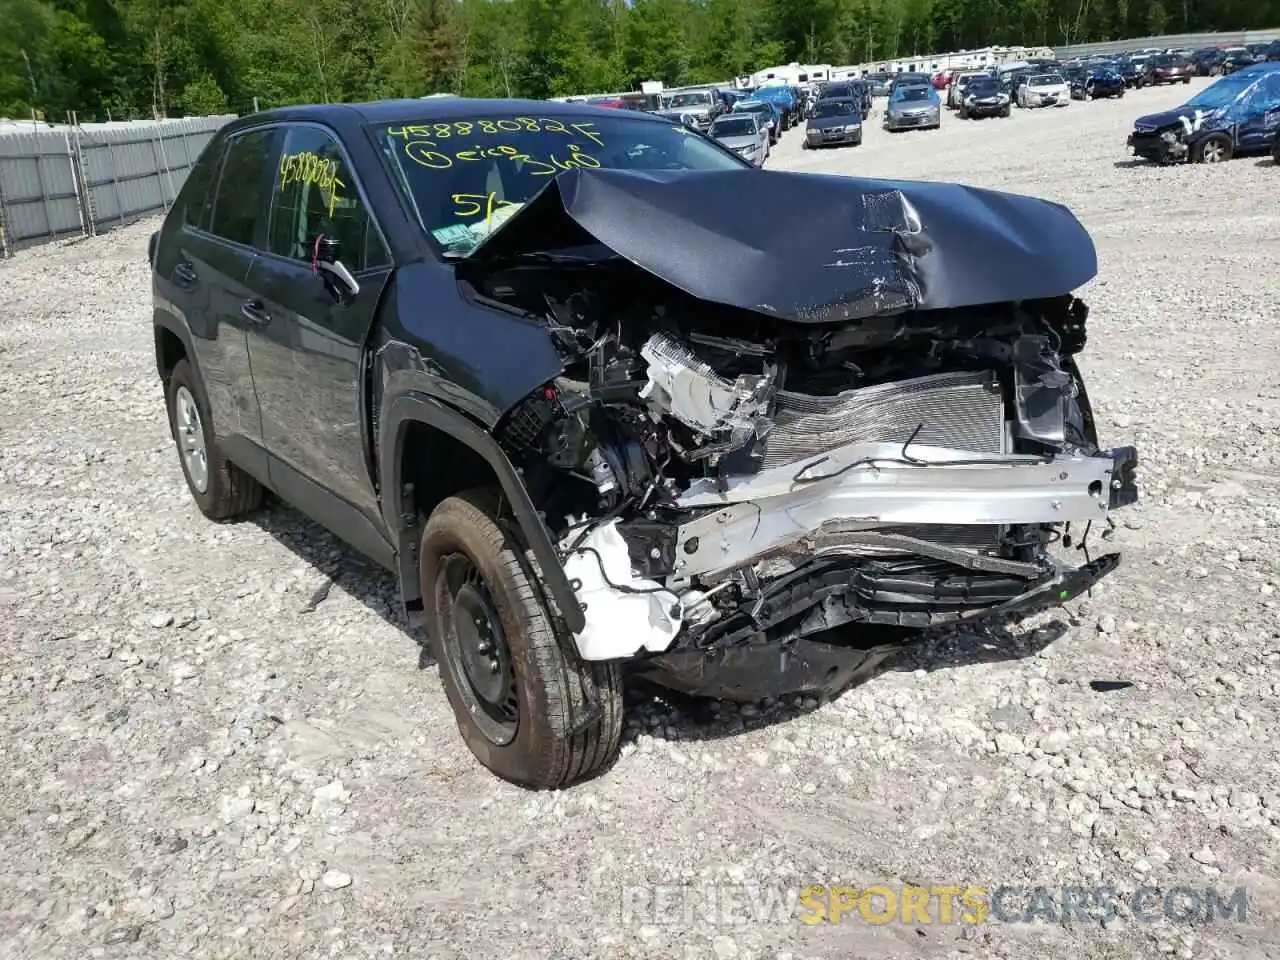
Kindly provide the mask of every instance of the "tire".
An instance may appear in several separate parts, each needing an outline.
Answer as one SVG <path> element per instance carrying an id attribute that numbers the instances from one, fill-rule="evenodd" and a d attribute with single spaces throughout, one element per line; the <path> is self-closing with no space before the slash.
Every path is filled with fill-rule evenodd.
<path id="1" fill-rule="evenodd" d="M 1001 117 L 1006 118 L 1011 117 L 1011 112 L 1010 108 L 1007 104 L 1002 110 L 1000 114 Z"/>
<path id="2" fill-rule="evenodd" d="M 1191 83 L 1190 82 L 1190 77 L 1184 77 L 1182 81 L 1183 85 Z"/>
<path id="3" fill-rule="evenodd" d="M 260 507 L 264 499 L 264 490 L 258 481 L 226 458 L 217 447 L 208 400 L 202 383 L 189 361 L 184 358 L 175 365 L 166 386 L 166 400 L 170 429 L 188 488 L 199 509 L 208 519 L 221 522 L 242 516 Z"/>
<path id="4" fill-rule="evenodd" d="M 1193 152 L 1193 162 L 1201 163 L 1224 162 L 1231 159 L 1233 151 L 1230 139 L 1222 133 L 1216 133 L 1208 136 L 1195 145 Z"/>
<path id="5" fill-rule="evenodd" d="M 589 663 L 578 658 L 571 637 L 539 584 L 537 563 L 496 521 L 498 497 L 492 491 L 476 490 L 443 500 L 424 524 L 420 553 L 420 578 L 429 633 L 428 642 L 462 737 L 479 762 L 502 779 L 531 789 L 557 789 L 599 774 L 617 758 L 623 718 L 621 672 L 615 663 Z M 503 675 L 500 708 L 492 711 L 462 665 L 466 640 L 456 628 L 459 595 L 472 610 L 474 622 L 491 624 L 499 631 L 492 645 L 490 670 Z M 575 719 L 595 702 L 601 713 L 578 732 L 571 729 Z M 482 631 L 463 629 L 474 641 Z"/>

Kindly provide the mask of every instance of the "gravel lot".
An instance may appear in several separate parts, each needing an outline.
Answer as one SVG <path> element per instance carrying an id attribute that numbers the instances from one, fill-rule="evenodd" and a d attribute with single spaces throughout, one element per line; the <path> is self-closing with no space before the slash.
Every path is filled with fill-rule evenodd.
<path id="1" fill-rule="evenodd" d="M 1101 275 L 1084 293 L 1094 311 L 1084 363 L 1105 441 L 1139 444 L 1143 504 L 1126 512 L 1116 537 L 1127 563 L 1091 597 L 1013 628 L 935 636 L 883 674 L 831 702 L 717 708 L 633 691 L 623 759 L 602 779 L 560 794 L 527 794 L 484 773 L 458 738 L 438 677 L 398 618 L 393 582 L 295 512 L 279 506 L 234 527 L 205 523 L 188 497 L 167 430 L 152 354 L 145 244 L 153 221 L 87 241 L 29 251 L 0 266 L 0 693 L 6 757 L 0 781 L 0 955 L 6 958 L 319 956 L 676 957 L 1263 957 L 1280 950 L 1280 750 L 1276 529 L 1280 522 L 1280 273 L 1280 176 L 1267 160 L 1161 170 L 1128 162 L 1122 141 L 1133 116 L 1183 102 L 1185 87 L 974 122 L 945 115 L 941 131 L 885 135 L 874 117 L 861 148 L 809 152 L 789 133 L 770 166 L 824 172 L 947 179 L 1041 195 L 1069 204 L 1096 236 Z M 628 886 L 689 883 L 758 884 L 1113 886 L 1122 900 L 1137 886 L 1250 889 L 1246 922 L 936 923 L 803 924 L 754 914 L 742 897 L 721 900 L 721 923 L 652 914 Z M 1129 688 L 1097 693 L 1094 680 L 1129 680 Z"/>

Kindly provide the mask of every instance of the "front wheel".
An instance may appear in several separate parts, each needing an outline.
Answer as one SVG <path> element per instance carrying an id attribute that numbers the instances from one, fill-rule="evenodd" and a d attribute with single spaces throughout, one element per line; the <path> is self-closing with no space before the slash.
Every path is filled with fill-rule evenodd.
<path id="1" fill-rule="evenodd" d="M 426 521 L 421 540 L 420 580 L 432 654 L 438 663 L 442 682 L 464 741 L 481 764 L 505 780 L 532 789 L 557 789 L 598 774 L 616 758 L 624 713 L 620 672 L 617 664 L 585 662 L 579 658 L 570 635 L 542 590 L 537 563 L 498 522 L 498 497 L 490 491 L 473 491 L 443 500 Z"/>
<path id="2" fill-rule="evenodd" d="M 1230 159 L 1232 155 L 1232 144 L 1229 138 L 1223 134 L 1212 134 L 1197 144 L 1193 151 L 1193 158 L 1196 162 L 1207 163 L 1223 162 Z"/>
<path id="3" fill-rule="evenodd" d="M 1006 118 L 1010 117 L 1011 113 L 1010 107 L 1007 104 L 1001 111 L 1000 116 Z"/>

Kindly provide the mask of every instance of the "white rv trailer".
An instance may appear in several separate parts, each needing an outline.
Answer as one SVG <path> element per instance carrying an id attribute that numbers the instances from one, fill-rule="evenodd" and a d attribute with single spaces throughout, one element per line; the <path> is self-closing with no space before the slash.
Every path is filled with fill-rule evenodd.
<path id="1" fill-rule="evenodd" d="M 805 85 L 815 82 L 824 82 L 830 79 L 832 67 L 828 64 L 811 65 L 794 63 L 767 68 L 756 72 L 751 75 L 748 85 L 754 87 L 785 85 Z"/>

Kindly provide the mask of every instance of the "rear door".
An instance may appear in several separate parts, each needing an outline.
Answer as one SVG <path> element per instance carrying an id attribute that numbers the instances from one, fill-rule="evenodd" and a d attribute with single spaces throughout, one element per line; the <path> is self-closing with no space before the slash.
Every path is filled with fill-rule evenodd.
<path id="1" fill-rule="evenodd" d="M 362 193 L 359 179 L 334 133 L 317 124 L 298 123 L 280 127 L 285 141 L 269 193 L 270 209 L 266 240 L 248 283 L 254 295 L 253 309 L 263 320 L 250 336 L 250 349 L 265 441 L 270 453 L 273 485 L 296 490 L 293 499 L 305 501 L 315 485 L 376 521 L 379 515 L 366 436 L 366 379 L 361 360 L 380 294 L 392 271 L 387 247 Z M 361 289 L 354 297 L 345 295 L 314 265 L 319 237 L 337 238 L 338 256 L 356 278 Z"/>
<path id="2" fill-rule="evenodd" d="M 168 252 L 156 270 L 171 282 L 175 304 L 180 304 L 190 330 L 200 376 L 209 400 L 214 430 L 223 449 L 247 471 L 265 477 L 261 422 L 251 372 L 247 341 L 248 318 L 240 311 L 247 294 L 245 283 L 255 257 L 254 244 L 264 225 L 269 182 L 265 177 L 275 135 L 272 130 L 250 130 L 229 138 L 215 168 L 208 169 L 210 185 L 203 202 L 183 210 L 184 221 L 175 242 L 162 245 Z"/>

